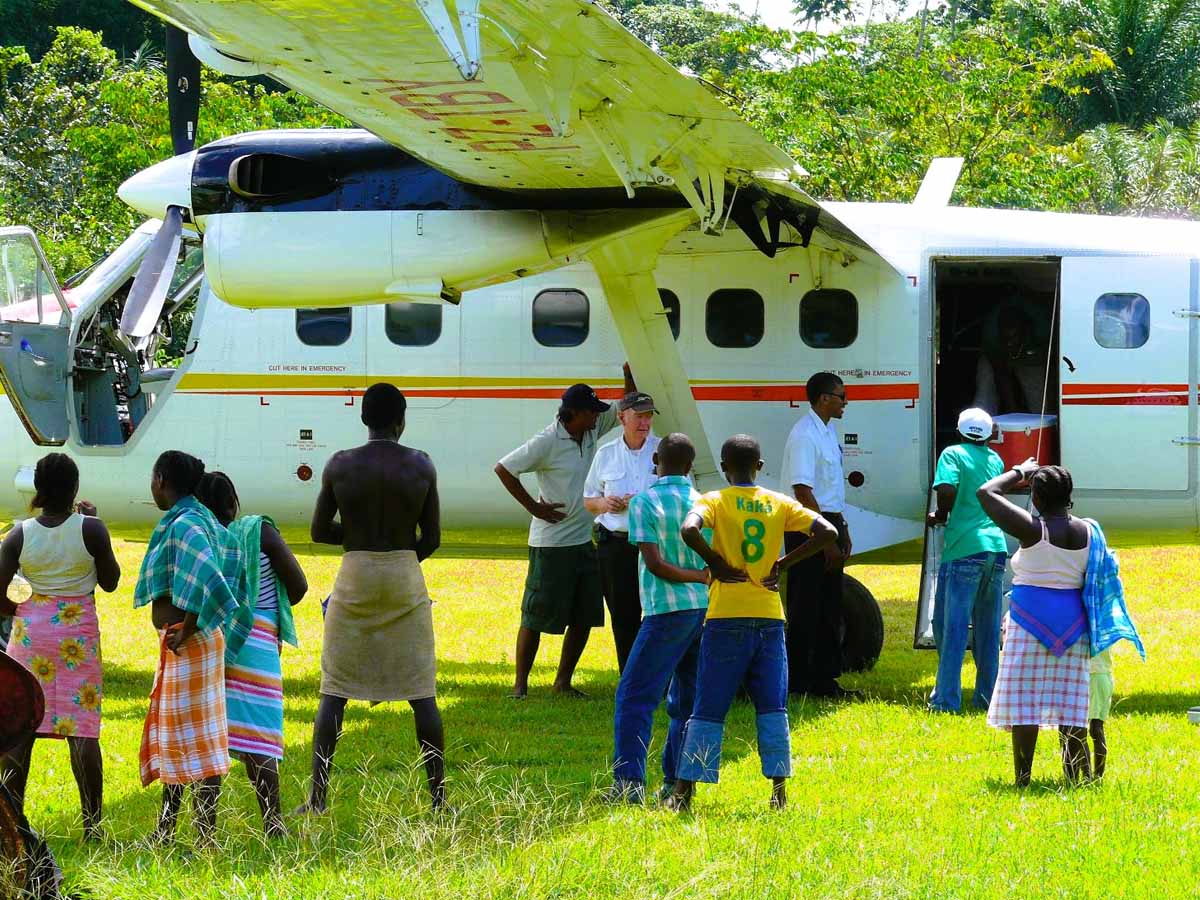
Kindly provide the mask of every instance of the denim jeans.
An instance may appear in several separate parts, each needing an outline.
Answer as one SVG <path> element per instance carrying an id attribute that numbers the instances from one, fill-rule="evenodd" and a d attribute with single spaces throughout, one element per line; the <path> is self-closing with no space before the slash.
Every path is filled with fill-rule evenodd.
<path id="1" fill-rule="evenodd" d="M 685 722 L 693 707 L 701 636 L 706 610 L 698 609 L 657 614 L 643 618 L 618 685 L 614 721 L 614 778 L 619 782 L 645 783 L 647 753 L 652 731 L 653 714 L 667 690 L 668 734 L 662 757 L 664 783 L 674 782 Z"/>
<path id="2" fill-rule="evenodd" d="M 1003 579 L 1006 553 L 993 552 L 972 555 L 944 563 L 939 567 L 932 622 L 934 637 L 939 654 L 936 685 L 928 703 L 932 709 L 957 712 L 961 707 L 961 670 L 968 640 L 968 626 L 973 626 L 972 653 L 977 668 L 973 705 L 982 710 L 988 709 L 998 671 Z"/>
<path id="3" fill-rule="evenodd" d="M 757 714 L 757 739 L 763 774 L 766 778 L 791 776 L 790 738 L 786 707 L 788 674 L 783 620 L 753 618 L 723 618 L 706 621 L 701 641 L 695 705 L 685 731 L 677 776 L 684 780 L 714 783 L 718 781 L 725 718 L 743 679 Z"/>

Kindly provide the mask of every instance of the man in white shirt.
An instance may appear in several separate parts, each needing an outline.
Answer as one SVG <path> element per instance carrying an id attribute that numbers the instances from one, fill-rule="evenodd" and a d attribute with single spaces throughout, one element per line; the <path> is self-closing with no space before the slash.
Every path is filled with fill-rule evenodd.
<path id="1" fill-rule="evenodd" d="M 649 394 L 631 391 L 620 400 L 619 411 L 622 433 L 615 439 L 599 447 L 588 473 L 584 488 L 584 507 L 595 516 L 598 557 L 602 586 L 610 616 L 619 670 L 623 671 L 641 622 L 637 546 L 629 542 L 629 501 L 657 480 L 653 457 L 661 439 L 651 433 L 653 416 L 657 411 Z"/>
<path id="2" fill-rule="evenodd" d="M 843 669 L 841 649 L 842 619 L 842 573 L 853 544 L 844 518 L 845 490 L 840 439 L 830 420 L 842 418 L 847 401 L 844 382 L 831 372 L 818 372 L 807 381 L 806 392 L 812 409 L 793 426 L 786 443 L 781 471 L 781 491 L 793 494 L 802 504 L 825 518 L 838 529 L 839 539 L 822 552 L 791 567 L 786 581 L 787 645 L 790 693 L 841 699 L 856 695 L 837 684 Z M 789 552 L 805 540 L 803 534 L 785 534 L 785 550 Z"/>

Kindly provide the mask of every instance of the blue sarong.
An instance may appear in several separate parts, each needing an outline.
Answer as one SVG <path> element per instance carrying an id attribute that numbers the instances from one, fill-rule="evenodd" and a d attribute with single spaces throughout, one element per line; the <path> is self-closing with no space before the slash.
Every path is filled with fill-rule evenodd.
<path id="1" fill-rule="evenodd" d="M 1013 585 L 1010 602 L 1010 618 L 1032 635 L 1056 657 L 1061 657 L 1087 632 L 1088 624 L 1081 588 L 1061 589 L 1024 585 Z"/>

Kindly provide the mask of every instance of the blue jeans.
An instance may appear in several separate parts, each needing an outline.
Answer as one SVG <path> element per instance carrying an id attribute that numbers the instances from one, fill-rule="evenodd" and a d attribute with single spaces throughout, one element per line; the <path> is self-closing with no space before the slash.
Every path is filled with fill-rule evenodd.
<path id="1" fill-rule="evenodd" d="M 695 705 L 686 727 L 677 775 L 682 780 L 717 783 L 719 774 L 724 722 L 738 688 L 744 682 L 757 713 L 757 737 L 763 775 L 769 778 L 791 776 L 790 737 L 786 708 L 788 678 L 784 624 L 782 620 L 754 618 L 725 618 L 706 621 L 701 642 Z"/>
<path id="2" fill-rule="evenodd" d="M 973 627 L 972 654 L 977 668 L 973 705 L 983 711 L 988 708 L 998 672 L 1002 601 L 1003 574 L 1007 557 L 1004 552 L 980 553 L 943 563 L 939 568 L 932 621 L 935 642 L 939 654 L 936 685 L 929 702 L 931 709 L 956 712 L 961 709 L 961 670 L 968 640 L 968 625 Z"/>
<path id="3" fill-rule="evenodd" d="M 664 783 L 674 782 L 684 726 L 694 702 L 700 641 L 706 610 L 697 609 L 646 616 L 642 620 L 617 688 L 614 722 L 614 777 L 617 781 L 644 784 L 646 779 L 646 759 L 652 731 L 653 714 L 667 690 L 668 733 L 662 756 Z"/>

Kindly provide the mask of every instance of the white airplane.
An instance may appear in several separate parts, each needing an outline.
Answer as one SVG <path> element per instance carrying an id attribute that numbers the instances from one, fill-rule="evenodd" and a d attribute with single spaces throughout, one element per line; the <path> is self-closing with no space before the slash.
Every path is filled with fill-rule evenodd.
<path id="1" fill-rule="evenodd" d="M 326 457 L 361 438 L 356 400 L 371 382 L 391 380 L 410 398 L 407 440 L 436 459 L 447 524 L 520 524 L 524 516 L 488 472 L 498 457 L 548 421 L 565 386 L 583 380 L 616 397 L 623 359 L 659 404 L 659 431 L 684 430 L 697 442 L 700 486 L 719 482 L 711 448 L 736 431 L 762 439 L 766 482 L 775 485 L 787 430 L 807 410 L 803 383 L 816 370 L 842 375 L 851 402 L 841 425 L 856 550 L 884 547 L 922 535 L 935 456 L 952 439 L 957 412 L 970 403 L 984 334 L 1000 306 L 1020 297 L 1042 333 L 1051 388 L 1039 413 L 1058 417 L 1053 457 L 1073 470 L 1078 506 L 1113 527 L 1197 530 L 1197 318 L 1200 314 L 1200 223 L 948 207 L 960 163 L 936 160 L 913 204 L 818 203 L 801 189 L 804 172 L 699 83 L 673 69 L 590 0 L 389 0 L 235 0 L 135 0 L 168 22 L 172 125 L 179 155 L 129 179 L 120 195 L 152 219 L 77 284 L 60 291 L 29 229 L 0 230 L 0 374 L 13 411 L 0 414 L 0 506 L 19 515 L 32 495 L 32 467 L 47 445 L 64 445 L 81 463 L 87 494 L 112 521 L 156 519 L 147 484 L 152 459 L 167 446 L 187 450 L 233 476 L 246 507 L 293 523 L 308 521 Z M 193 150 L 200 58 L 228 75 L 268 74 L 361 124 L 364 130 L 275 131 L 239 135 Z M 881 640 L 882 622 L 869 592 L 858 590 L 862 614 L 847 627 Z M 928 578 L 924 578 L 917 642 L 928 643 Z"/>

